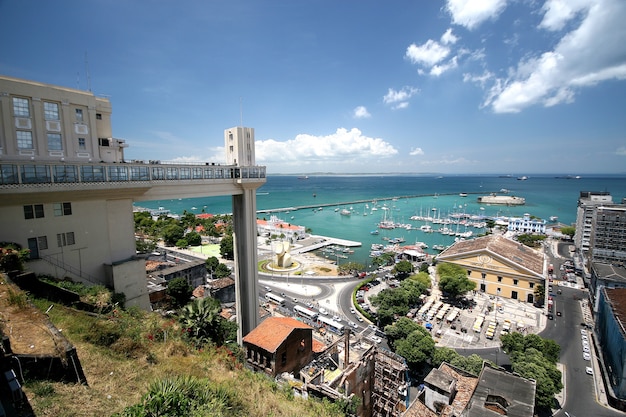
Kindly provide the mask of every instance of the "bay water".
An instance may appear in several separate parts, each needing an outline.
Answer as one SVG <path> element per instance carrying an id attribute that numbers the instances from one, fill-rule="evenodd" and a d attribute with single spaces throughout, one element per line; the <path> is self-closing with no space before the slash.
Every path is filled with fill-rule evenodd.
<path id="1" fill-rule="evenodd" d="M 419 228 L 431 222 L 411 220 L 412 216 L 432 217 L 441 219 L 457 213 L 478 217 L 520 217 L 526 214 L 543 219 L 558 218 L 559 223 L 571 225 L 575 222 L 577 203 L 581 191 L 610 192 L 616 204 L 626 197 L 626 175 L 587 175 L 580 177 L 561 175 L 537 175 L 528 177 L 487 175 L 434 175 L 310 175 L 306 176 L 274 175 L 268 176 L 266 184 L 257 190 L 257 202 L 258 218 L 269 219 L 273 214 L 286 222 L 306 227 L 313 234 L 361 242 L 361 247 L 351 248 L 355 252 L 348 255 L 338 252 L 334 255 L 338 263 L 353 261 L 368 265 L 371 244 L 384 244 L 391 239 L 403 240 L 405 245 L 420 242 L 428 246 L 426 252 L 437 253 L 433 246 L 440 245 L 447 246 L 454 242 L 455 236 L 438 233 L 426 233 Z M 168 209 L 173 215 L 185 212 L 223 214 L 232 212 L 231 196 L 138 202 L 137 206 L 150 209 Z M 494 193 L 501 195 L 506 191 L 509 196 L 523 197 L 526 204 L 518 206 L 485 205 L 477 202 L 477 197 Z M 381 229 L 377 227 L 383 219 L 410 226 L 410 228 Z M 470 227 L 451 225 L 461 232 L 469 230 L 475 235 L 480 234 L 483 230 Z M 441 225 L 431 224 L 435 231 Z"/>

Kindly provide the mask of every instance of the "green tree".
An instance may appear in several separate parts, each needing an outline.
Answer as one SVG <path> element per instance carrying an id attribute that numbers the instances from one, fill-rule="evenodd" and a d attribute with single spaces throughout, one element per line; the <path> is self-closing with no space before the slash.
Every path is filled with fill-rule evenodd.
<path id="1" fill-rule="evenodd" d="M 409 276 L 414 270 L 412 263 L 406 260 L 402 260 L 400 261 L 394 265 L 394 267 L 392 271 L 399 279 L 403 279 Z"/>
<path id="2" fill-rule="evenodd" d="M 166 244 L 172 246 L 176 244 L 179 240 L 183 238 L 184 234 L 184 229 L 180 225 L 176 224 L 170 224 L 165 226 L 162 232 L 162 236 Z"/>
<path id="3" fill-rule="evenodd" d="M 172 303 L 174 308 L 179 308 L 189 302 L 193 290 L 192 288 L 184 277 L 173 278 L 170 282 L 169 280 L 166 290 L 166 294 L 173 300 Z"/>
<path id="4" fill-rule="evenodd" d="M 398 288 L 394 289 L 384 289 L 377 295 L 370 298 L 373 305 L 378 307 L 377 314 L 379 326 L 383 327 L 393 322 L 396 316 L 405 316 L 409 310 L 409 295 L 405 290 Z"/>
<path id="5" fill-rule="evenodd" d="M 458 265 L 445 263 L 440 263 L 437 268 L 437 271 L 439 275 L 439 289 L 444 293 L 449 295 L 450 297 L 455 298 L 467 292 L 476 289 L 476 283 L 468 278 L 466 270 Z"/>
<path id="6" fill-rule="evenodd" d="M 426 262 L 422 262 L 419 268 L 419 272 L 428 274 L 429 270 L 429 264 Z"/>
<path id="7" fill-rule="evenodd" d="M 227 264 L 219 263 L 214 272 L 214 276 L 217 278 L 223 278 L 231 275 L 232 271 L 228 268 Z"/>
<path id="8" fill-rule="evenodd" d="M 182 308 L 178 319 L 185 330 L 186 337 L 197 347 L 201 347 L 210 342 L 212 342 L 219 346 L 236 337 L 236 324 L 229 322 L 220 316 L 221 306 L 219 301 L 209 297 L 194 300 Z"/>
<path id="9" fill-rule="evenodd" d="M 154 240 L 150 239 L 136 239 L 136 248 L 137 252 L 142 253 L 148 253 L 152 252 L 157 248 L 157 244 Z"/>
<path id="10" fill-rule="evenodd" d="M 338 273 L 341 275 L 356 275 L 356 274 L 364 269 L 364 265 L 360 263 L 356 262 L 347 262 L 343 264 L 338 266 Z"/>
<path id="11" fill-rule="evenodd" d="M 575 227 L 567 226 L 565 226 L 561 228 L 561 233 L 569 237 L 569 239 L 573 239 L 574 236 L 576 231 Z"/>
<path id="12" fill-rule="evenodd" d="M 467 357 L 460 355 L 456 356 L 451 360 L 450 364 L 473 374 L 477 376 L 479 375 L 483 367 L 484 359 L 476 354 L 472 354 Z"/>
<path id="13" fill-rule="evenodd" d="M 222 239 L 220 243 L 220 254 L 223 258 L 232 260 L 234 257 L 234 243 L 232 235 L 227 235 L 222 238 Z"/>
<path id="14" fill-rule="evenodd" d="M 201 245 L 202 241 L 202 238 L 200 234 L 194 231 L 190 232 L 185 235 L 185 238 L 188 242 L 190 246 L 197 246 Z"/>
<path id="15" fill-rule="evenodd" d="M 406 317 L 400 317 L 395 323 L 385 326 L 384 330 L 388 340 L 388 344 L 391 349 L 395 351 L 395 345 L 396 341 L 401 340 L 407 338 L 409 334 L 421 327 L 419 324 L 410 319 Z"/>
<path id="16" fill-rule="evenodd" d="M 542 306 L 544 305 L 545 295 L 545 288 L 543 285 L 539 284 L 537 285 L 536 285 L 534 290 L 535 304 Z"/>
<path id="17" fill-rule="evenodd" d="M 206 259 L 205 264 L 207 270 L 212 276 L 215 271 L 217 267 L 220 263 L 218 258 L 214 256 L 213 256 Z"/>
<path id="18" fill-rule="evenodd" d="M 186 248 L 190 245 L 189 244 L 187 240 L 183 238 L 182 238 L 177 241 L 176 242 L 176 247 L 181 249 Z"/>
<path id="19" fill-rule="evenodd" d="M 535 248 L 539 246 L 544 239 L 545 241 L 546 236 L 542 235 L 523 234 L 518 236 L 517 235 L 517 240 L 521 243 L 528 247 Z"/>
<path id="20" fill-rule="evenodd" d="M 552 406 L 555 394 L 562 389 L 561 376 L 561 372 L 555 367 L 560 353 L 560 346 L 554 341 L 548 339 L 544 339 L 537 335 L 532 334 L 525 336 L 517 332 L 514 332 L 508 335 L 501 336 L 501 347 L 508 353 L 511 360 L 512 369 L 523 377 L 535 379 L 537 384 L 535 403 L 536 407 L 548 409 Z"/>
<path id="21" fill-rule="evenodd" d="M 438 367 L 444 362 L 451 364 L 453 360 L 460 356 L 454 349 L 446 347 L 436 347 L 434 351 L 433 355 L 431 359 L 431 363 L 434 367 Z"/>
<path id="22" fill-rule="evenodd" d="M 24 263 L 30 259 L 30 250 L 22 248 L 20 244 L 9 242 L 0 242 L 0 271 L 10 272 L 11 271 L 22 271 L 24 268 Z"/>
<path id="23" fill-rule="evenodd" d="M 396 353 L 402 356 L 406 359 L 408 366 L 412 369 L 417 369 L 426 363 L 433 353 L 435 348 L 435 343 L 429 332 L 424 328 L 420 326 L 408 335 L 407 338 L 396 341 Z"/>

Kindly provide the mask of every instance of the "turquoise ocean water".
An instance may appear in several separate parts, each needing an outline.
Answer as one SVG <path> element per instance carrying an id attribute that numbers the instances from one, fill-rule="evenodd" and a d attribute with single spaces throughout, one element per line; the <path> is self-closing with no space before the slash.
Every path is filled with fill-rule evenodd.
<path id="1" fill-rule="evenodd" d="M 602 175 L 571 178 L 561 175 L 545 175 L 529 176 L 527 180 L 518 180 L 516 176 L 507 177 L 494 175 L 456 176 L 440 175 L 310 175 L 305 179 L 296 176 L 276 175 L 267 177 L 267 183 L 257 191 L 257 210 L 272 211 L 259 213 L 258 218 L 269 218 L 273 213 L 287 222 L 311 228 L 311 233 L 362 242 L 362 246 L 346 257 L 336 259 L 339 263 L 353 261 L 368 264 L 371 243 L 386 243 L 385 239 L 401 238 L 408 244 L 423 242 L 429 246 L 426 252 L 435 253 L 433 245 L 450 245 L 456 237 L 437 233 L 425 233 L 418 228 L 428 222 L 410 220 L 411 216 L 427 216 L 443 218 L 455 213 L 461 213 L 474 216 L 522 216 L 526 213 L 548 220 L 555 215 L 560 223 L 571 224 L 575 223 L 577 202 L 581 191 L 609 191 L 616 203 L 626 197 L 626 175 Z M 137 206 L 152 209 L 165 208 L 178 215 L 184 212 L 221 214 L 232 212 L 231 197 L 209 197 L 188 199 L 141 202 Z M 477 197 L 499 191 L 503 189 L 509 190 L 508 194 L 525 198 L 526 204 L 522 206 L 504 206 L 477 204 Z M 413 228 L 378 229 L 377 225 L 384 217 L 397 223 L 410 224 Z M 339 214 L 342 209 L 351 210 L 351 215 L 347 216 Z M 466 231 L 465 226 L 454 226 L 459 232 Z M 470 228 L 475 236 L 482 229 Z M 374 230 L 379 230 L 378 236 L 370 233 Z M 442 225 L 432 224 L 434 230 Z"/>

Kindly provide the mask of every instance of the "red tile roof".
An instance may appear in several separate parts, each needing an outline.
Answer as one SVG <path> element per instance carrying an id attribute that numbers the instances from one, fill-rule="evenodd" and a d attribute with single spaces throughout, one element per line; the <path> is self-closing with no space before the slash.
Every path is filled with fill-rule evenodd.
<path id="1" fill-rule="evenodd" d="M 295 319 L 288 317 L 269 317 L 260 324 L 247 335 L 243 338 L 243 342 L 257 346 L 269 352 L 275 352 L 291 333 L 295 329 L 312 329 L 311 327 Z"/>

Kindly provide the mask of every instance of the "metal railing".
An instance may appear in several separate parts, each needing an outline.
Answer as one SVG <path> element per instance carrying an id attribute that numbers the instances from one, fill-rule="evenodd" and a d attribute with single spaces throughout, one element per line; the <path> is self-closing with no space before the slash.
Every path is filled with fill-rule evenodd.
<path id="1" fill-rule="evenodd" d="M 159 182 L 187 180 L 191 181 L 198 180 L 266 180 L 266 166 L 256 166 L 218 165 L 211 163 L 189 165 L 185 163 L 163 163 L 159 161 L 136 161 L 128 163 L 50 163 L 34 162 L 10 162 L 0 163 L 0 187 L 7 185 L 38 184 L 55 184 L 127 182 Z"/>

